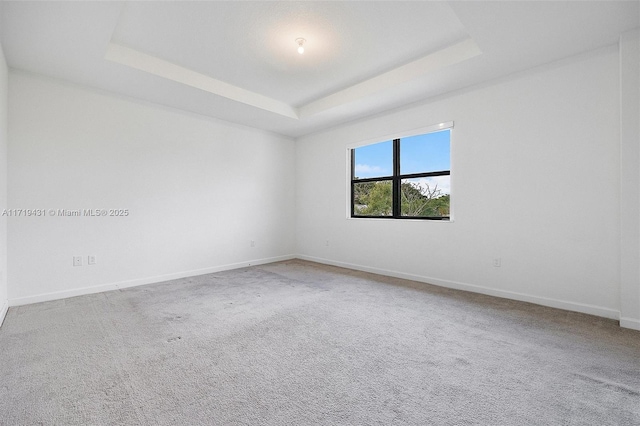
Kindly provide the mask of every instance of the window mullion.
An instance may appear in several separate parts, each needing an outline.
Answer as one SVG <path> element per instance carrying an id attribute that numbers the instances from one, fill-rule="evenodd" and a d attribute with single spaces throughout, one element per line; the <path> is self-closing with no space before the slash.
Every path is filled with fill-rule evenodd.
<path id="1" fill-rule="evenodd" d="M 392 195 L 393 199 L 392 208 L 392 213 L 394 218 L 399 218 L 401 215 L 401 182 L 399 177 L 400 175 L 400 139 L 393 139 L 393 179 L 392 183 L 393 185 Z"/>
<path id="2" fill-rule="evenodd" d="M 355 213 L 355 150 L 352 149 L 351 152 L 351 217 L 354 217 Z"/>

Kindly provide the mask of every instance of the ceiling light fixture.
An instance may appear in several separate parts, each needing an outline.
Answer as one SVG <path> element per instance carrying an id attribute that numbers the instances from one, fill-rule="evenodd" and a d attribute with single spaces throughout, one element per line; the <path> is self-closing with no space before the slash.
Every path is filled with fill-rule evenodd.
<path id="1" fill-rule="evenodd" d="M 307 41 L 303 38 L 298 38 L 295 40 L 298 45 L 298 49 L 297 50 L 299 54 L 303 54 L 304 52 L 304 43 Z"/>

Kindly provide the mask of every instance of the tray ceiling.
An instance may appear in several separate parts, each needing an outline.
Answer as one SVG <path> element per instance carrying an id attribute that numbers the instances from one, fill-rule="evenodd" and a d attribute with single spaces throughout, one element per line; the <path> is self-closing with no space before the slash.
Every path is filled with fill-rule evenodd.
<path id="1" fill-rule="evenodd" d="M 639 2 L 428 2 L 212 2 L 56 2 L 4 1 L 1 6 L 0 40 L 10 67 L 155 103 L 295 137 L 492 79 L 617 42 L 620 33 L 640 26 Z M 297 54 L 295 38 L 305 37 L 305 54 Z"/>

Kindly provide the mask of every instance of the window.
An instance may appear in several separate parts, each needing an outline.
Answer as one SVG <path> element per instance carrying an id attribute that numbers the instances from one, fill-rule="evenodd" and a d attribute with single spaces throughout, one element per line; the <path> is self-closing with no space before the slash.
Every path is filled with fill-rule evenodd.
<path id="1" fill-rule="evenodd" d="M 350 149 L 351 161 L 351 217 L 446 220 L 450 218 L 450 124 L 444 129 L 395 139 Z M 442 124 L 436 127 L 443 129 L 446 125 Z"/>

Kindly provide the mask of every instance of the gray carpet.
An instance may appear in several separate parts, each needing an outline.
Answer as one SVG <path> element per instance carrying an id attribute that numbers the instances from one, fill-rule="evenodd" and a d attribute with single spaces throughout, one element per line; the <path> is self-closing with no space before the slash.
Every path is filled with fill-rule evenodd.
<path id="1" fill-rule="evenodd" d="M 456 425 L 640 425 L 640 333 L 619 328 L 615 321 L 512 301 L 446 289 L 296 260 L 230 271 L 111 292 L 11 308 L 0 332 L 0 425 L 18 425 Z"/>

